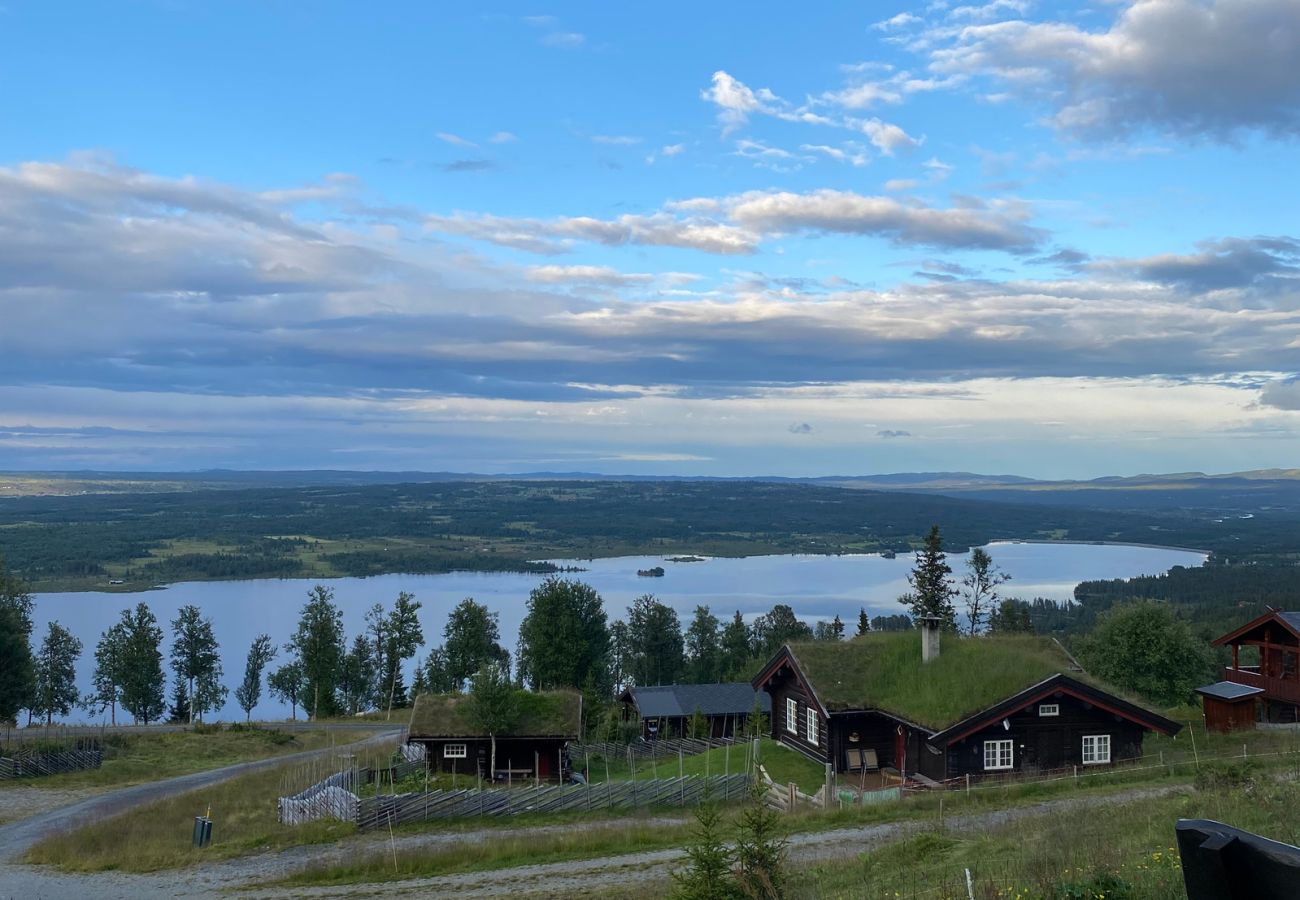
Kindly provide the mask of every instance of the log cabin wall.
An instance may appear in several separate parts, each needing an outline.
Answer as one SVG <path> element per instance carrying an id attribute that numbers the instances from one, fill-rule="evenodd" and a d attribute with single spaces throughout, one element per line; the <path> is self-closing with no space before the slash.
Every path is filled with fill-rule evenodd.
<path id="1" fill-rule="evenodd" d="M 946 755 L 947 777 L 995 775 L 1013 773 L 1032 773 L 1069 768 L 1076 765 L 1081 768 L 1107 765 L 1103 763 L 1083 763 L 1083 740 L 1084 736 L 1105 735 L 1110 737 L 1110 764 L 1141 757 L 1144 728 L 1100 707 L 1065 694 L 1038 701 L 1028 708 L 1006 718 L 1009 728 L 1000 719 L 975 734 L 949 745 Z M 1008 769 L 985 769 L 985 741 L 1013 741 L 1012 767 Z M 1040 714 L 1040 708 L 1054 705 L 1058 710 L 1055 715 Z"/>
<path id="2" fill-rule="evenodd" d="M 764 687 L 772 697 L 772 738 L 822 763 L 830 762 L 830 726 L 813 696 L 788 665 L 771 678 Z M 815 742 L 809 740 L 808 729 L 808 710 L 815 712 L 817 720 L 817 738 Z M 787 700 L 793 700 L 796 705 L 794 729 L 788 728 L 787 715 Z"/>

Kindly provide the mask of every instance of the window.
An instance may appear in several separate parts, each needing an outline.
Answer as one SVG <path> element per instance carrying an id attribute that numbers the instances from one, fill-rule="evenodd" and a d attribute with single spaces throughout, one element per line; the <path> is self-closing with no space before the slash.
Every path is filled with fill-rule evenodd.
<path id="1" fill-rule="evenodd" d="M 992 740 L 984 742 L 984 769 L 989 770 L 1008 770 L 1013 768 L 1013 740 Z"/>
<path id="2" fill-rule="evenodd" d="M 807 741 L 812 744 L 817 745 L 819 741 L 817 712 L 810 707 L 807 711 Z"/>
<path id="3" fill-rule="evenodd" d="M 792 698 L 786 698 L 786 729 L 788 733 L 797 734 L 797 719 L 798 705 L 796 700 Z"/>
<path id="4" fill-rule="evenodd" d="M 1041 704 L 1039 707 L 1038 713 L 1040 717 L 1053 716 L 1059 716 L 1060 710 L 1059 704 Z"/>
<path id="5" fill-rule="evenodd" d="M 1085 735 L 1082 739 L 1082 761 L 1084 765 L 1109 763 L 1111 758 L 1110 735 Z"/>
<path id="6" fill-rule="evenodd" d="M 448 744 L 444 745 L 444 758 L 467 758 L 467 745 L 463 743 L 458 744 Z"/>

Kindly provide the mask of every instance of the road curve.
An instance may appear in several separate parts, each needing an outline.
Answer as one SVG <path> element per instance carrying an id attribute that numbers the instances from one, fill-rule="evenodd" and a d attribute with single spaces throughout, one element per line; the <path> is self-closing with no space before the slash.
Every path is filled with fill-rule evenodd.
<path id="1" fill-rule="evenodd" d="M 14 863 L 34 844 L 50 836 L 122 813 L 136 806 L 164 799 L 246 774 L 334 752 L 337 748 L 320 748 L 281 756 L 276 756 L 109 791 L 52 811 L 0 826 L 0 863 Z M 398 726 L 383 728 L 359 744 L 381 743 L 401 735 L 403 728 Z M 347 724 L 340 726 L 316 726 L 322 728 L 352 731 L 358 727 Z"/>

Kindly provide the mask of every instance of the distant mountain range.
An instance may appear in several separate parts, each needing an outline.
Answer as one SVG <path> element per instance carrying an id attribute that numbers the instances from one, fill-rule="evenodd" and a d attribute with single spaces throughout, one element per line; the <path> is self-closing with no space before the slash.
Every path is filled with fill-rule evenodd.
<path id="1" fill-rule="evenodd" d="M 1079 491 L 1133 490 L 1249 487 L 1262 487 L 1265 483 L 1300 482 L 1300 469 L 1266 469 L 1220 474 L 1189 472 L 1100 477 L 1086 480 L 1047 480 L 1015 475 L 962 472 L 922 472 L 806 477 L 776 476 L 747 476 L 743 477 L 609 474 L 577 471 L 547 471 L 501 474 L 407 471 L 302 470 L 234 470 L 219 469 L 188 472 L 59 471 L 0 473 L 0 497 L 24 484 L 41 484 L 43 493 L 83 493 L 166 490 L 231 487 L 288 487 L 490 481 L 651 481 L 684 482 L 742 480 L 781 483 L 803 483 L 861 489 L 953 493 L 1011 491 L 1017 493 Z"/>

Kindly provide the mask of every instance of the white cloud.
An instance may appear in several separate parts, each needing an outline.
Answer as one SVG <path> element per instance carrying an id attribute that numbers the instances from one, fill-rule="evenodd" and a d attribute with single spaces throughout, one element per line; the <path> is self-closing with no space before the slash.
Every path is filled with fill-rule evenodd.
<path id="1" fill-rule="evenodd" d="M 642 137 L 623 135 L 602 135 L 598 134 L 592 136 L 591 139 L 594 143 L 612 146 L 630 146 L 642 143 Z"/>
<path id="2" fill-rule="evenodd" d="M 1229 142 L 1244 130 L 1294 138 L 1300 132 L 1300 5 L 1293 0 L 1137 0 L 1124 8 L 1108 29 L 1090 32 L 1072 23 L 1010 21 L 964 28 L 931 55 L 931 67 L 938 75 L 991 78 L 1006 92 L 1047 105 L 1055 128 L 1081 138 L 1110 139 L 1148 130 L 1190 138 L 1207 137 Z"/>
<path id="3" fill-rule="evenodd" d="M 489 138 L 489 142 L 497 144 L 510 143 L 517 141 L 517 136 L 511 132 L 502 130 L 495 133 Z"/>
<path id="4" fill-rule="evenodd" d="M 531 267 L 526 270 L 526 277 L 531 281 L 549 284 L 586 284 L 615 287 L 649 283 L 656 279 L 654 275 L 641 273 L 623 273 L 611 267 L 587 265 L 548 265 Z"/>
<path id="5" fill-rule="evenodd" d="M 478 148 L 478 144 L 453 133 L 445 132 L 437 132 L 436 137 L 443 142 L 457 146 L 469 148 Z"/>
<path id="6" fill-rule="evenodd" d="M 666 145 L 661 148 L 660 152 L 663 156 L 670 157 L 677 156 L 684 152 L 686 148 L 685 144 L 678 144 Z"/>
<path id="7" fill-rule="evenodd" d="M 574 32 L 553 32 L 543 36 L 540 40 L 543 45 L 554 48 L 565 49 L 577 49 L 585 43 L 585 35 Z"/>
<path id="8" fill-rule="evenodd" d="M 907 12 L 901 12 L 887 19 L 874 23 L 872 27 L 875 29 L 884 31 L 897 29 L 920 23 L 924 21 L 919 17 Z"/>
<path id="9" fill-rule="evenodd" d="M 883 122 L 875 117 L 861 123 L 861 131 L 867 135 L 869 141 L 886 155 L 892 156 L 897 150 L 911 150 L 921 145 L 922 141 L 910 136 L 899 126 Z"/>

